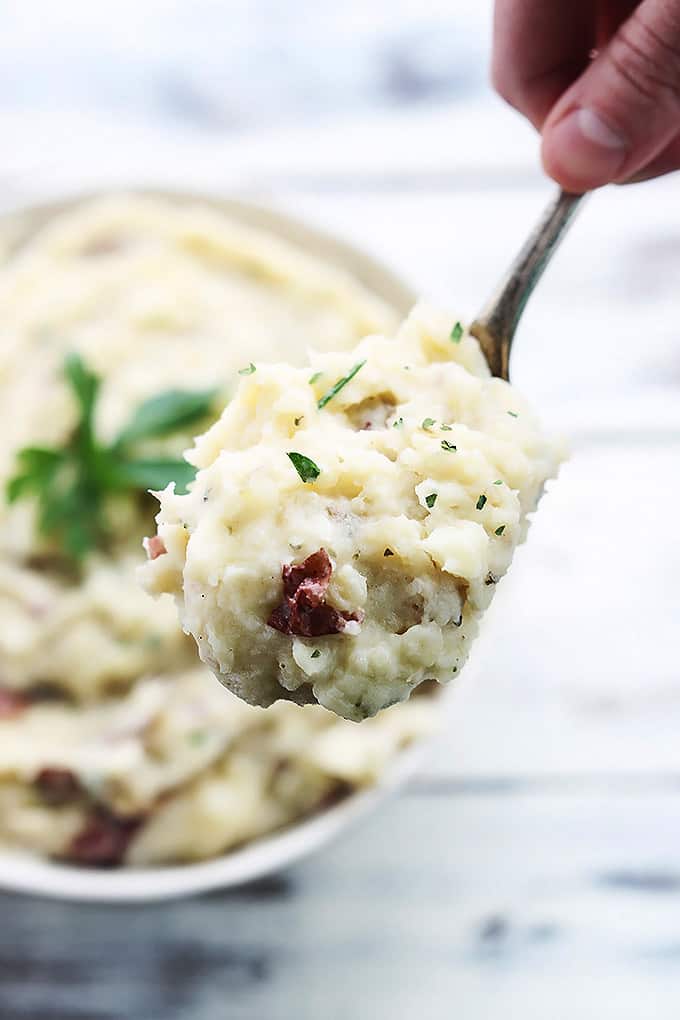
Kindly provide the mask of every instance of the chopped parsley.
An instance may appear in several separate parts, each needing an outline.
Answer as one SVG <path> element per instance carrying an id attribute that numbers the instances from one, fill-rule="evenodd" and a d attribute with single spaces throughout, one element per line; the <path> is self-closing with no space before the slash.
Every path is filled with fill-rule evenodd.
<path id="1" fill-rule="evenodd" d="M 452 431 L 452 426 L 451 426 L 447 424 L 442 424 L 440 428 L 442 432 L 443 431 Z"/>
<path id="2" fill-rule="evenodd" d="M 442 449 L 448 452 L 455 452 L 458 448 L 453 444 L 446 440 L 442 440 L 441 445 Z"/>
<path id="3" fill-rule="evenodd" d="M 434 419 L 426 417 L 423 421 L 421 426 L 423 430 L 428 431 L 433 428 L 436 423 Z"/>
<path id="4" fill-rule="evenodd" d="M 476 504 L 476 510 L 482 510 L 487 502 L 487 498 L 485 494 L 480 494 Z"/>
<path id="5" fill-rule="evenodd" d="M 390 557 L 395 555 L 393 551 L 389 548 L 385 548 L 383 555 L 385 557 Z"/>
<path id="6" fill-rule="evenodd" d="M 427 507 L 431 509 L 435 505 L 437 498 L 438 493 L 432 493 L 425 496 L 425 500 Z"/>
<path id="7" fill-rule="evenodd" d="M 497 486 L 503 484 L 503 482 L 500 478 L 496 480 L 492 483 Z"/>
<path id="8" fill-rule="evenodd" d="M 400 417 L 394 421 L 393 424 L 393 428 L 402 428 L 404 424 L 404 420 L 403 417 Z"/>
<path id="9" fill-rule="evenodd" d="M 451 341 L 456 344 L 460 342 L 464 332 L 463 327 L 460 321 L 457 321 L 453 327 L 450 336 Z"/>
<path id="10" fill-rule="evenodd" d="M 321 653 L 319 649 L 315 649 L 311 654 L 311 659 L 315 659 L 320 657 Z"/>
<path id="11" fill-rule="evenodd" d="M 321 371 L 317 371 L 310 377 L 308 381 L 310 385 L 314 385 L 321 377 L 323 373 Z"/>
<path id="12" fill-rule="evenodd" d="M 357 374 L 367 362 L 364 360 L 354 365 L 347 375 L 338 380 L 318 401 L 318 408 L 323 409 Z"/>
<path id="13" fill-rule="evenodd" d="M 256 370 L 256 366 L 251 362 L 248 366 L 244 368 L 239 370 L 238 373 L 241 376 L 248 376 L 254 374 Z"/>
<path id="14" fill-rule="evenodd" d="M 507 413 L 514 418 L 518 418 L 519 417 L 518 413 L 514 412 L 515 411 L 508 410 Z"/>
<path id="15" fill-rule="evenodd" d="M 306 483 L 316 480 L 320 474 L 320 468 L 309 458 L 297 452 L 288 452 L 288 456 L 302 481 Z"/>
<path id="16" fill-rule="evenodd" d="M 495 529 L 495 535 L 500 537 L 501 536 L 502 536 L 505 530 L 505 525 L 502 525 Z"/>

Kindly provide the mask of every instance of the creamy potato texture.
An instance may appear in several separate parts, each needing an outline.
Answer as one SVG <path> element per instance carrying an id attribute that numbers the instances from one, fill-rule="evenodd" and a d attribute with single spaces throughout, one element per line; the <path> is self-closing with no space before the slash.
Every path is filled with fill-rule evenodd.
<path id="1" fill-rule="evenodd" d="M 268 705 L 282 697 L 302 703 L 315 701 L 346 719 L 359 721 L 407 698 L 424 680 L 451 681 L 460 671 L 496 585 L 506 571 L 548 478 L 556 473 L 560 450 L 544 436 L 525 401 L 509 384 L 491 377 L 478 345 L 450 315 L 418 307 L 394 338 L 368 337 L 350 352 L 316 353 L 306 368 L 254 364 L 220 419 L 186 456 L 200 470 L 189 494 L 176 496 L 172 486 L 162 493 L 157 538 L 144 574 L 149 590 L 176 594 L 184 629 L 194 637 L 201 657 L 229 689 L 251 704 Z"/>
<path id="2" fill-rule="evenodd" d="M 394 324 L 393 312 L 347 275 L 262 232 L 250 229 L 207 207 L 125 196 L 91 202 L 57 217 L 26 238 L 21 224 L 10 225 L 3 233 L 0 272 L 0 400 L 3 409 L 0 466 L 0 841 L 89 864 L 154 863 L 210 856 L 297 819 L 349 789 L 374 781 L 392 754 L 426 729 L 431 709 L 424 701 L 413 713 L 394 712 L 388 724 L 347 734 L 327 712 L 282 705 L 266 713 L 227 697 L 196 658 L 193 644 L 180 630 L 171 598 L 155 601 L 140 590 L 135 575 L 140 541 L 153 527 L 154 501 L 143 492 L 113 498 L 106 507 L 110 541 L 86 559 L 78 575 L 65 566 L 60 548 L 37 532 L 35 500 L 26 497 L 9 506 L 3 496 L 21 447 L 64 444 L 75 428 L 76 406 L 62 374 L 66 354 L 75 351 L 102 380 L 95 421 L 98 436 L 111 440 L 140 402 L 170 388 L 219 389 L 218 412 L 236 388 L 241 368 L 280 359 L 303 365 L 311 344 L 349 351 L 366 332 L 388 329 Z M 180 455 L 195 430 L 180 430 L 149 445 L 147 454 Z"/>
<path id="3" fill-rule="evenodd" d="M 227 695 L 203 668 L 163 676 L 140 679 L 127 695 L 82 705 L 40 700 L 0 724 L 0 833 L 4 842 L 90 865 L 153 865 L 201 859 L 275 830 L 325 805 L 350 790 L 374 783 L 401 747 L 432 730 L 432 709 L 426 698 L 384 714 L 360 730 L 318 708 L 280 704 L 264 712 Z"/>

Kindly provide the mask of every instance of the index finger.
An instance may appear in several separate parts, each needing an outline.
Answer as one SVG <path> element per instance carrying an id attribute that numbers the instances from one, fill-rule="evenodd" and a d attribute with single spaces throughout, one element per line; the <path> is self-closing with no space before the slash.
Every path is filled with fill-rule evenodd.
<path id="1" fill-rule="evenodd" d="M 530 119 L 539 131 L 557 99 L 580 75 L 589 62 L 589 54 L 598 41 L 596 5 L 589 0 L 497 0 L 495 11 L 492 75 L 494 85 L 504 99 Z"/>

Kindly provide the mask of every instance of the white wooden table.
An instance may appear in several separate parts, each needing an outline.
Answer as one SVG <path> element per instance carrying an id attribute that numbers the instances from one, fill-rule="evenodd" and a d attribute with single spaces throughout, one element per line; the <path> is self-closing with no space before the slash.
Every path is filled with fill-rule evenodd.
<path id="1" fill-rule="evenodd" d="M 680 1009 L 680 176 L 629 190 L 610 190 L 594 195 L 527 313 L 513 364 L 514 377 L 552 425 L 570 436 L 574 455 L 544 504 L 496 604 L 429 765 L 405 793 L 327 853 L 255 888 L 173 904 L 134 908 L 67 905 L 0 896 L 0 1014 L 4 1020 L 216 1020 L 340 1020 L 355 1018 L 497 1020 L 672 1020 Z M 84 184 L 162 182 L 234 190 L 278 204 L 364 245 L 409 277 L 423 292 L 470 316 L 513 252 L 550 191 L 537 169 L 535 141 L 520 121 L 484 96 L 478 103 L 232 139 L 184 138 L 92 123 L 77 158 L 78 117 L 43 120 L 40 152 L 34 144 L 36 125 L 8 114 L 0 128 L 25 158 L 0 167 L 7 204 Z"/>

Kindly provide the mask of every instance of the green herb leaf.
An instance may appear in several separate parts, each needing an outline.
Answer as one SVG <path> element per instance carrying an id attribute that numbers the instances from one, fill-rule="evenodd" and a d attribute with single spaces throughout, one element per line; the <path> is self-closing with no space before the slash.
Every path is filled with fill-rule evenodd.
<path id="1" fill-rule="evenodd" d="M 446 440 L 442 440 L 441 445 L 442 449 L 448 452 L 455 452 L 457 449 L 457 447 Z"/>
<path id="2" fill-rule="evenodd" d="M 451 341 L 455 343 L 459 343 L 463 335 L 464 331 L 463 327 L 460 321 L 457 321 L 453 327 L 450 336 Z"/>
<path id="3" fill-rule="evenodd" d="M 314 385 L 321 377 L 323 373 L 321 371 L 317 371 L 308 380 L 310 385 Z"/>
<path id="4" fill-rule="evenodd" d="M 447 424 L 442 424 L 440 428 L 441 428 L 441 431 L 452 431 L 452 426 L 451 426 Z"/>
<path id="5" fill-rule="evenodd" d="M 519 417 L 518 413 L 514 412 L 515 411 L 508 410 L 507 413 L 514 418 L 518 418 Z"/>
<path id="6" fill-rule="evenodd" d="M 487 502 L 487 498 L 485 494 L 481 494 L 478 499 L 476 505 L 476 510 L 482 510 Z"/>
<path id="7" fill-rule="evenodd" d="M 289 452 L 287 455 L 291 461 L 302 481 L 306 483 L 316 480 L 320 474 L 320 468 L 309 458 L 297 452 Z"/>
<path id="8" fill-rule="evenodd" d="M 182 494 L 186 492 L 188 486 L 195 478 L 197 469 L 183 460 L 173 458 L 146 458 L 122 460 L 112 465 L 108 479 L 108 488 L 115 489 L 161 490 L 174 481 L 176 485 L 176 492 Z"/>
<path id="9" fill-rule="evenodd" d="M 502 536 L 505 530 L 505 525 L 502 525 L 495 529 L 495 535 L 500 537 L 501 536 Z"/>
<path id="10" fill-rule="evenodd" d="M 135 441 L 159 437 L 197 422 L 209 413 L 216 392 L 168 391 L 148 400 L 139 407 L 116 441 L 108 446 L 99 442 L 94 432 L 94 423 L 100 380 L 85 364 L 79 354 L 69 354 L 64 363 L 64 376 L 77 402 L 78 418 L 71 435 L 62 446 L 53 448 L 27 447 L 17 453 L 16 472 L 7 484 L 6 493 L 9 503 L 30 496 L 35 498 L 37 526 L 40 533 L 55 542 L 63 554 L 78 562 L 95 547 L 103 545 L 108 538 L 105 503 L 112 493 L 130 492 L 134 494 L 150 488 L 161 489 L 174 480 L 182 493 L 195 476 L 195 469 L 184 461 L 168 457 L 139 459 L 130 454 L 129 449 Z"/>
<path id="11" fill-rule="evenodd" d="M 254 374 L 256 370 L 256 366 L 251 362 L 248 366 L 238 371 L 239 376 L 248 376 Z"/>
<path id="12" fill-rule="evenodd" d="M 100 386 L 100 379 L 86 367 L 80 356 L 76 353 L 72 353 L 66 356 L 64 367 L 64 372 L 78 403 L 81 417 L 81 428 L 84 424 L 91 427 L 94 409 Z"/>
<path id="13" fill-rule="evenodd" d="M 393 422 L 393 427 L 396 428 L 402 428 L 404 424 L 404 417 L 400 417 Z"/>
<path id="14" fill-rule="evenodd" d="M 424 431 L 429 431 L 436 423 L 434 419 L 428 417 L 423 420 L 421 426 Z"/>
<path id="15" fill-rule="evenodd" d="M 101 539 L 104 530 L 101 515 L 102 495 L 97 479 L 100 472 L 100 450 L 92 434 L 95 406 L 100 384 L 98 377 L 87 368 L 79 355 L 74 353 L 67 356 L 64 363 L 64 376 L 75 398 L 78 410 L 78 420 L 72 435 L 63 448 L 26 447 L 17 454 L 17 472 L 7 483 L 6 494 L 10 503 L 30 495 L 35 497 L 37 505 L 37 525 L 41 534 L 56 539 L 69 557 L 79 560 Z"/>
<path id="16" fill-rule="evenodd" d="M 321 653 L 319 649 L 315 649 L 311 654 L 311 659 L 315 659 L 320 657 Z"/>
<path id="17" fill-rule="evenodd" d="M 169 390 L 149 399 L 140 405 L 118 438 L 117 445 L 128 445 L 139 440 L 163 436 L 188 427 L 200 421 L 209 414 L 215 401 L 218 390 L 201 391 Z"/>
<path id="18" fill-rule="evenodd" d="M 53 495 L 44 502 L 39 517 L 40 530 L 45 534 L 56 537 L 69 557 L 79 562 L 94 548 L 101 542 L 104 533 L 100 518 L 100 501 L 97 497 L 88 499 L 75 488 L 65 493 L 61 501 Z"/>
<path id="19" fill-rule="evenodd" d="M 51 482 L 56 472 L 63 463 L 63 452 L 47 448 L 28 447 L 21 450 L 17 456 L 17 472 L 7 485 L 6 494 L 10 505 L 27 494 L 39 492 Z"/>
<path id="20" fill-rule="evenodd" d="M 437 498 L 438 493 L 432 493 L 425 496 L 425 500 L 427 507 L 431 509 L 435 505 Z"/>
<path id="21" fill-rule="evenodd" d="M 102 497 L 100 489 L 77 452 L 68 449 L 55 470 L 43 478 L 37 491 L 37 520 L 39 531 L 45 536 L 55 538 L 68 556 L 78 561 L 103 539 L 104 527 L 101 517 Z"/>
<path id="22" fill-rule="evenodd" d="M 323 409 L 357 374 L 367 362 L 364 360 L 354 365 L 347 375 L 338 380 L 318 401 L 318 408 Z"/>
<path id="23" fill-rule="evenodd" d="M 498 486 L 503 484 L 503 480 L 499 479 L 493 482 L 494 485 Z"/>

